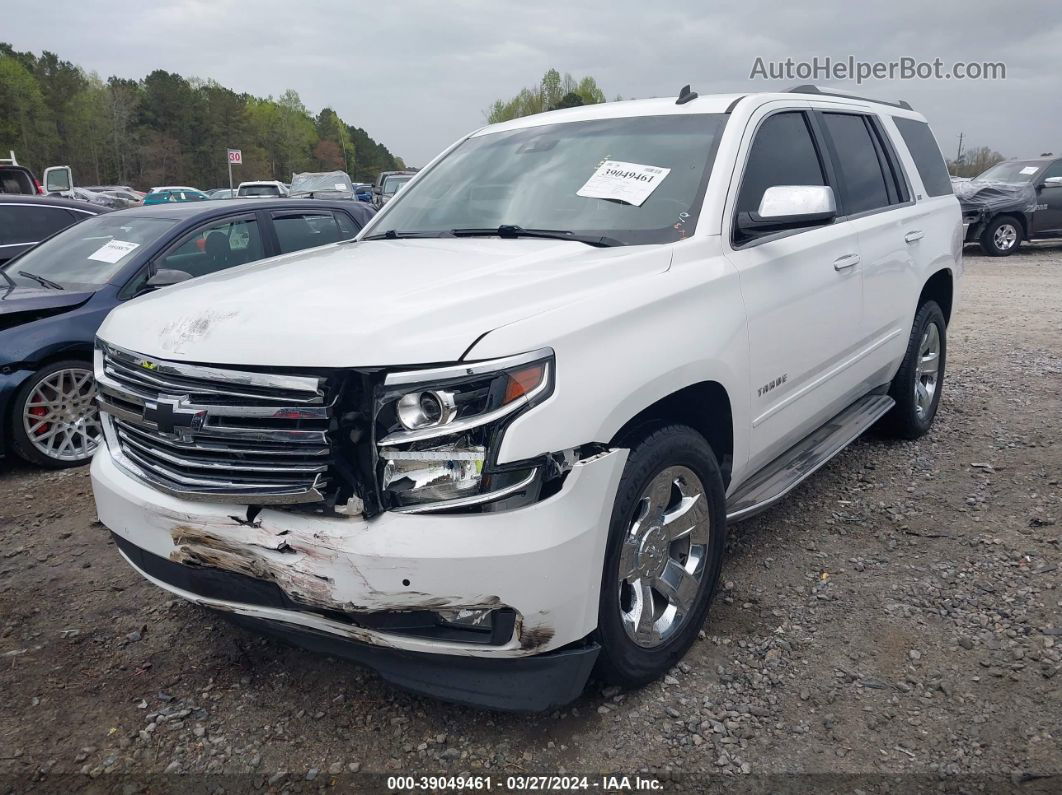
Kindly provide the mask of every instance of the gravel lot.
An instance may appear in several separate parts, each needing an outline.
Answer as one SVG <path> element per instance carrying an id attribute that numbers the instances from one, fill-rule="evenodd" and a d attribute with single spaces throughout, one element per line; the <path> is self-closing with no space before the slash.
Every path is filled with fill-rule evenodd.
<path id="1" fill-rule="evenodd" d="M 701 639 L 667 679 L 634 693 L 591 687 L 577 703 L 559 713 L 523 716 L 479 712 L 405 694 L 360 668 L 257 637 L 149 586 L 123 563 L 95 515 L 87 470 L 45 473 L 0 460 L 0 789 L 138 792 L 152 775 L 151 790 L 385 790 L 385 774 L 491 774 L 500 789 L 507 773 L 590 774 L 639 774 L 662 781 L 665 790 L 696 789 L 710 776 L 716 787 L 778 791 L 782 774 L 816 774 L 786 780 L 786 788 L 831 791 L 1061 791 L 1062 778 L 1062 571 L 1059 567 L 1062 521 L 1062 245 L 1038 244 L 1007 260 L 990 259 L 969 248 L 964 293 L 950 332 L 949 368 L 942 409 L 931 435 L 915 443 L 896 443 L 868 435 L 773 510 L 733 529 L 721 587 Z"/>

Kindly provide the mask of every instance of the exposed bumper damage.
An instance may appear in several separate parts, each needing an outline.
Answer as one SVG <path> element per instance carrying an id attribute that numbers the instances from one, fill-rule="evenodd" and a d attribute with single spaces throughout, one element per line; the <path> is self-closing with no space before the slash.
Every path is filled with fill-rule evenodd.
<path id="1" fill-rule="evenodd" d="M 123 555 L 147 578 L 183 598 L 240 617 L 274 625 L 277 631 L 323 633 L 331 640 L 452 658 L 517 659 L 582 644 L 595 627 L 602 561 L 613 500 L 627 452 L 616 448 L 573 461 L 558 492 L 535 504 L 514 511 L 468 515 L 406 515 L 389 511 L 371 519 L 189 501 L 162 494 L 129 477 L 115 465 L 104 446 L 93 460 L 92 478 L 100 519 L 118 537 Z M 182 578 L 187 572 L 229 573 L 236 578 L 225 583 Z M 442 631 L 427 630 L 428 617 L 448 625 Z M 174 565 L 174 569 L 151 568 L 157 560 Z M 472 635 L 486 625 L 494 630 Z"/>

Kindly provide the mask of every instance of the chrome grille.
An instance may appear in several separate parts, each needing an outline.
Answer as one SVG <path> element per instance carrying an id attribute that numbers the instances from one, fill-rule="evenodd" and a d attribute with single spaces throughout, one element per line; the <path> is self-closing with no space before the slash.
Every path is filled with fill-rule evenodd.
<path id="1" fill-rule="evenodd" d="M 312 376 L 272 374 L 179 363 L 156 359 L 105 344 L 96 351 L 95 374 L 107 443 L 117 463 L 136 477 L 165 492 L 188 498 L 281 503 L 319 501 L 326 489 L 330 457 L 328 431 L 332 407 L 322 378 Z"/>

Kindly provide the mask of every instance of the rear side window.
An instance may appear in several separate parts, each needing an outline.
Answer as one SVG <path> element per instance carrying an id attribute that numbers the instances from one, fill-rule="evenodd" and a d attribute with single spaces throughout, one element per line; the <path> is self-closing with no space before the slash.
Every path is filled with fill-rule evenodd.
<path id="1" fill-rule="evenodd" d="M 353 236 L 345 233 L 338 223 L 335 216 L 329 212 L 287 212 L 274 214 L 273 219 L 281 253 L 287 253 L 337 242 Z"/>
<path id="2" fill-rule="evenodd" d="M 914 161 L 928 196 L 948 195 L 953 193 L 950 176 L 936 141 L 927 123 L 900 117 L 892 117 Z"/>
<path id="3" fill-rule="evenodd" d="M 841 185 L 845 196 L 846 213 L 857 214 L 885 207 L 890 204 L 890 196 L 886 180 L 871 131 L 864 115 L 855 114 L 824 113 L 823 117 L 826 128 L 835 150 Z"/>
<path id="4" fill-rule="evenodd" d="M 800 112 L 783 112 L 768 117 L 757 130 L 750 152 L 737 201 L 736 213 L 757 211 L 764 193 L 768 187 L 783 185 L 811 185 L 822 186 L 826 184 L 822 166 L 804 115 Z"/>
<path id="5" fill-rule="evenodd" d="M 0 205 L 0 244 L 38 242 L 75 223 L 75 217 L 64 209 L 44 206 Z M 79 215 L 78 220 L 84 216 Z"/>
<path id="6" fill-rule="evenodd" d="M 340 232 L 340 239 L 345 240 L 351 239 L 360 231 L 361 225 L 352 220 L 345 212 L 336 212 L 335 216 L 339 226 Z"/>

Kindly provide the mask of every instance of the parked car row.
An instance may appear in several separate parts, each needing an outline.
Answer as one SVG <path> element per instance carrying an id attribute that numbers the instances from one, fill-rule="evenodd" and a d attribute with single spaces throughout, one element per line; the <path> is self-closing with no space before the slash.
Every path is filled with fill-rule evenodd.
<path id="1" fill-rule="evenodd" d="M 176 283 L 276 256 L 353 238 L 376 211 L 361 202 L 292 199 L 236 200 L 228 202 L 168 202 L 112 212 L 91 204 L 50 197 L 0 196 L 0 255 L 8 261 L 0 268 L 0 453 L 13 452 L 25 460 L 48 468 L 84 464 L 99 444 L 100 430 L 92 371 L 92 345 L 97 328 L 112 309 L 145 294 Z M 157 193 L 181 193 L 190 189 L 170 187 Z"/>

